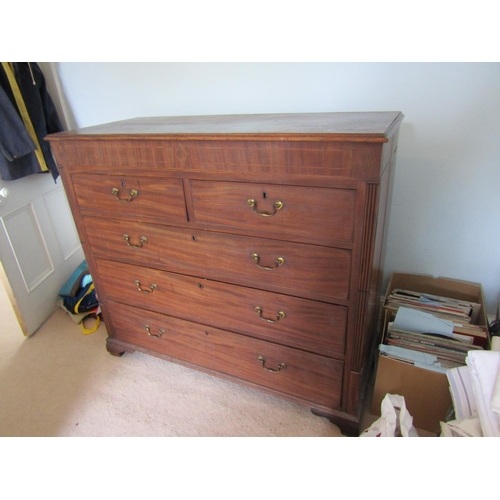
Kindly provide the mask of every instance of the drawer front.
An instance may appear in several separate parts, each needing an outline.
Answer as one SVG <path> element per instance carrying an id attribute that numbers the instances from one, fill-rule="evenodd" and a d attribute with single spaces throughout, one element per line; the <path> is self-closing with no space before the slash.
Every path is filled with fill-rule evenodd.
<path id="1" fill-rule="evenodd" d="M 108 303 L 108 308 L 115 331 L 116 338 L 168 356 L 235 377 L 258 384 L 264 387 L 334 409 L 338 408 L 340 404 L 343 363 L 326 357 L 304 352 L 248 337 L 143 310 L 114 303 Z"/>
<path id="2" fill-rule="evenodd" d="M 182 180 L 173 178 L 142 178 L 131 176 L 113 176 L 94 174 L 72 174 L 72 180 L 77 200 L 81 209 L 94 211 L 100 214 L 105 213 L 116 216 L 137 218 L 142 217 L 149 217 L 161 220 L 186 221 L 187 219 Z"/>
<path id="3" fill-rule="evenodd" d="M 255 175 L 265 173 L 280 174 L 286 172 L 292 175 L 297 174 L 352 176 L 351 164 L 353 155 L 352 144 L 335 142 L 257 141 L 238 141 L 224 140 L 222 141 L 182 141 L 177 152 L 177 158 L 184 168 L 198 170 L 233 171 L 244 172 Z"/>
<path id="4" fill-rule="evenodd" d="M 280 241 L 203 231 L 198 231 L 123 220 L 114 220 L 95 218 L 85 218 L 86 233 L 94 255 L 109 259 L 115 259 L 162 269 L 247 285 L 253 285 L 273 290 L 320 300 L 348 299 L 351 262 L 351 252 L 346 250 Z"/>
<path id="5" fill-rule="evenodd" d="M 96 260 L 106 299 L 233 331 L 290 346 L 327 355 L 344 355 L 347 317 L 347 308 L 325 303 L 249 288 L 119 263 L 98 259 Z"/>
<path id="6" fill-rule="evenodd" d="M 266 184 L 205 181 L 192 180 L 191 187 L 194 216 L 195 222 L 262 231 L 296 241 L 322 240 L 327 244 L 337 242 L 353 242 L 356 191 L 346 189 L 289 186 Z"/>

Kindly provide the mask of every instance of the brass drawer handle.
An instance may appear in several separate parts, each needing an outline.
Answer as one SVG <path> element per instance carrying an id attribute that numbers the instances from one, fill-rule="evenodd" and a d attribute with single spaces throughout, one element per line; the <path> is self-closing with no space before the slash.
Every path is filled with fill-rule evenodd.
<path id="1" fill-rule="evenodd" d="M 266 212 L 258 212 L 257 209 L 257 204 L 255 200 L 253 199 L 248 199 L 247 202 L 250 207 L 252 207 L 254 212 L 258 215 L 266 217 L 270 217 L 276 214 L 277 211 L 282 209 L 284 204 L 280 201 L 276 201 L 273 206 L 274 210 L 272 213 Z"/>
<path id="2" fill-rule="evenodd" d="M 276 270 L 279 266 L 284 264 L 286 262 L 285 261 L 282 257 L 278 257 L 275 261 L 275 267 L 262 266 L 259 264 L 260 258 L 259 254 L 254 253 L 252 255 L 251 253 L 251 258 L 255 261 L 257 265 L 260 269 L 269 270 Z"/>
<path id="3" fill-rule="evenodd" d="M 277 373 L 282 370 L 286 368 L 286 364 L 285 363 L 281 363 L 279 364 L 277 369 L 275 369 L 269 368 L 265 366 L 265 361 L 263 357 L 259 355 L 258 360 L 264 369 L 265 370 L 271 373 Z"/>
<path id="4" fill-rule="evenodd" d="M 263 317 L 262 314 L 262 309 L 258 306 L 257 305 L 254 309 L 255 312 L 257 312 L 262 320 L 268 322 L 272 323 L 276 323 L 281 319 L 285 318 L 285 314 L 283 311 L 279 311 L 276 316 L 276 319 L 268 319 Z"/>
<path id="5" fill-rule="evenodd" d="M 144 243 L 147 243 L 148 240 L 147 237 L 143 236 L 142 235 L 139 239 L 139 244 L 137 245 L 131 244 L 129 235 L 125 234 L 123 234 L 122 238 L 126 241 L 128 246 L 135 248 L 142 248 Z"/>
<path id="6" fill-rule="evenodd" d="M 111 192 L 119 201 L 124 202 L 131 202 L 138 195 L 138 191 L 134 189 L 130 190 L 129 193 L 129 198 L 120 198 L 120 193 L 119 189 L 114 187 L 115 188 L 112 188 Z"/>
<path id="7" fill-rule="evenodd" d="M 159 329 L 158 334 L 156 334 L 152 333 L 149 326 L 148 325 L 144 325 L 144 329 L 145 329 L 148 335 L 156 338 L 160 338 L 166 333 L 165 329 Z"/>
<path id="8" fill-rule="evenodd" d="M 139 280 L 135 280 L 134 283 L 138 288 L 139 291 L 146 293 L 153 293 L 153 292 L 157 287 L 158 286 L 154 283 L 149 286 L 149 289 L 150 290 L 141 288 L 141 285 Z"/>

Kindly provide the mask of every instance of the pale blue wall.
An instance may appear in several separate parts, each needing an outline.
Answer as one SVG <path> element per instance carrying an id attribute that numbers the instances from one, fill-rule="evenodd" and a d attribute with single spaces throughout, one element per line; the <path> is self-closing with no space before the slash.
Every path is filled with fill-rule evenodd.
<path id="1" fill-rule="evenodd" d="M 484 288 L 489 314 L 495 313 L 500 294 L 500 64 L 493 63 L 56 63 L 56 67 L 67 106 L 69 127 L 85 126 L 140 116 L 209 114 L 397 110 L 406 115 L 401 130 L 386 262 L 387 275 L 393 271 L 422 273 L 480 282 Z"/>

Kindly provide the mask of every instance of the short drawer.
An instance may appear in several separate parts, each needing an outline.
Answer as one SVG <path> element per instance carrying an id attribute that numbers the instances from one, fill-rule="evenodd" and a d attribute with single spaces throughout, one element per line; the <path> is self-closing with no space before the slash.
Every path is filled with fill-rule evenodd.
<path id="1" fill-rule="evenodd" d="M 328 188 L 246 183 L 191 180 L 192 202 L 195 222 L 262 231 L 279 238 L 286 235 L 285 239 L 308 242 L 312 239 L 314 242 L 323 241 L 327 244 L 338 242 L 352 242 L 354 230 L 356 191 L 351 189 Z"/>
<path id="2" fill-rule="evenodd" d="M 112 176 L 96 174 L 72 174 L 72 180 L 78 204 L 82 210 L 90 210 L 100 214 L 105 213 L 111 215 L 135 218 L 144 217 L 170 221 L 186 221 L 187 217 L 182 180 L 174 178 L 154 177 L 141 178 L 127 175 L 119 176 Z"/>
<path id="3" fill-rule="evenodd" d="M 92 218 L 84 218 L 87 236 L 94 255 L 108 259 L 119 260 L 161 269 L 252 286 L 257 286 L 284 293 L 321 300 L 348 299 L 351 264 L 351 252 L 347 250 L 275 240 L 204 231 L 199 231 L 124 220 Z"/>
<path id="4" fill-rule="evenodd" d="M 341 397 L 342 376 L 343 362 L 330 358 L 285 347 L 237 334 L 116 303 L 108 303 L 108 309 L 117 339 L 205 368 L 229 375 L 314 404 L 319 404 L 334 409 L 339 408 Z"/>
<path id="5" fill-rule="evenodd" d="M 97 259 L 96 261 L 106 300 L 110 300 L 153 311 L 256 337 L 289 346 L 327 355 L 344 356 L 347 316 L 347 308 L 331 304 L 250 288 L 120 263 Z"/>

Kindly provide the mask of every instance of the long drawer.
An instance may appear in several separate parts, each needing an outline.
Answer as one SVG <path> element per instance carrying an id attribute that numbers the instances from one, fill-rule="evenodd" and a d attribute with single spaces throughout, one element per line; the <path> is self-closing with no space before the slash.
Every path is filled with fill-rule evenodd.
<path id="1" fill-rule="evenodd" d="M 343 363 L 337 360 L 285 347 L 210 327 L 110 302 L 107 307 L 118 339 L 184 361 L 247 381 L 314 403 L 335 409 L 340 405 Z"/>
<path id="2" fill-rule="evenodd" d="M 324 247 L 205 231 L 201 231 L 122 220 L 112 220 L 93 217 L 84 219 L 88 239 L 94 255 L 105 258 L 131 262 L 141 266 L 145 261 L 152 267 L 250 286 L 256 286 L 280 292 L 321 300 L 348 299 L 351 262 L 351 252 L 347 250 Z"/>
<path id="3" fill-rule="evenodd" d="M 95 259 L 106 298 L 110 300 L 153 311 L 272 341 L 281 344 L 327 355 L 344 355 L 347 320 L 347 308 L 330 304 L 234 285 L 105 260 Z"/>
<path id="4" fill-rule="evenodd" d="M 137 177 L 129 175 L 118 176 L 94 174 L 73 174 L 72 179 L 78 204 L 82 210 L 90 210 L 98 214 L 102 214 L 136 218 L 147 217 L 169 221 L 187 221 L 187 215 L 182 180 L 174 178 L 158 177 Z"/>
<path id="5" fill-rule="evenodd" d="M 317 241 L 321 240 L 330 245 L 336 242 L 352 242 L 354 230 L 356 191 L 351 189 L 327 188 L 234 182 L 223 182 L 191 180 L 190 184 L 194 217 L 194 222 L 262 231 L 296 241 Z"/>

